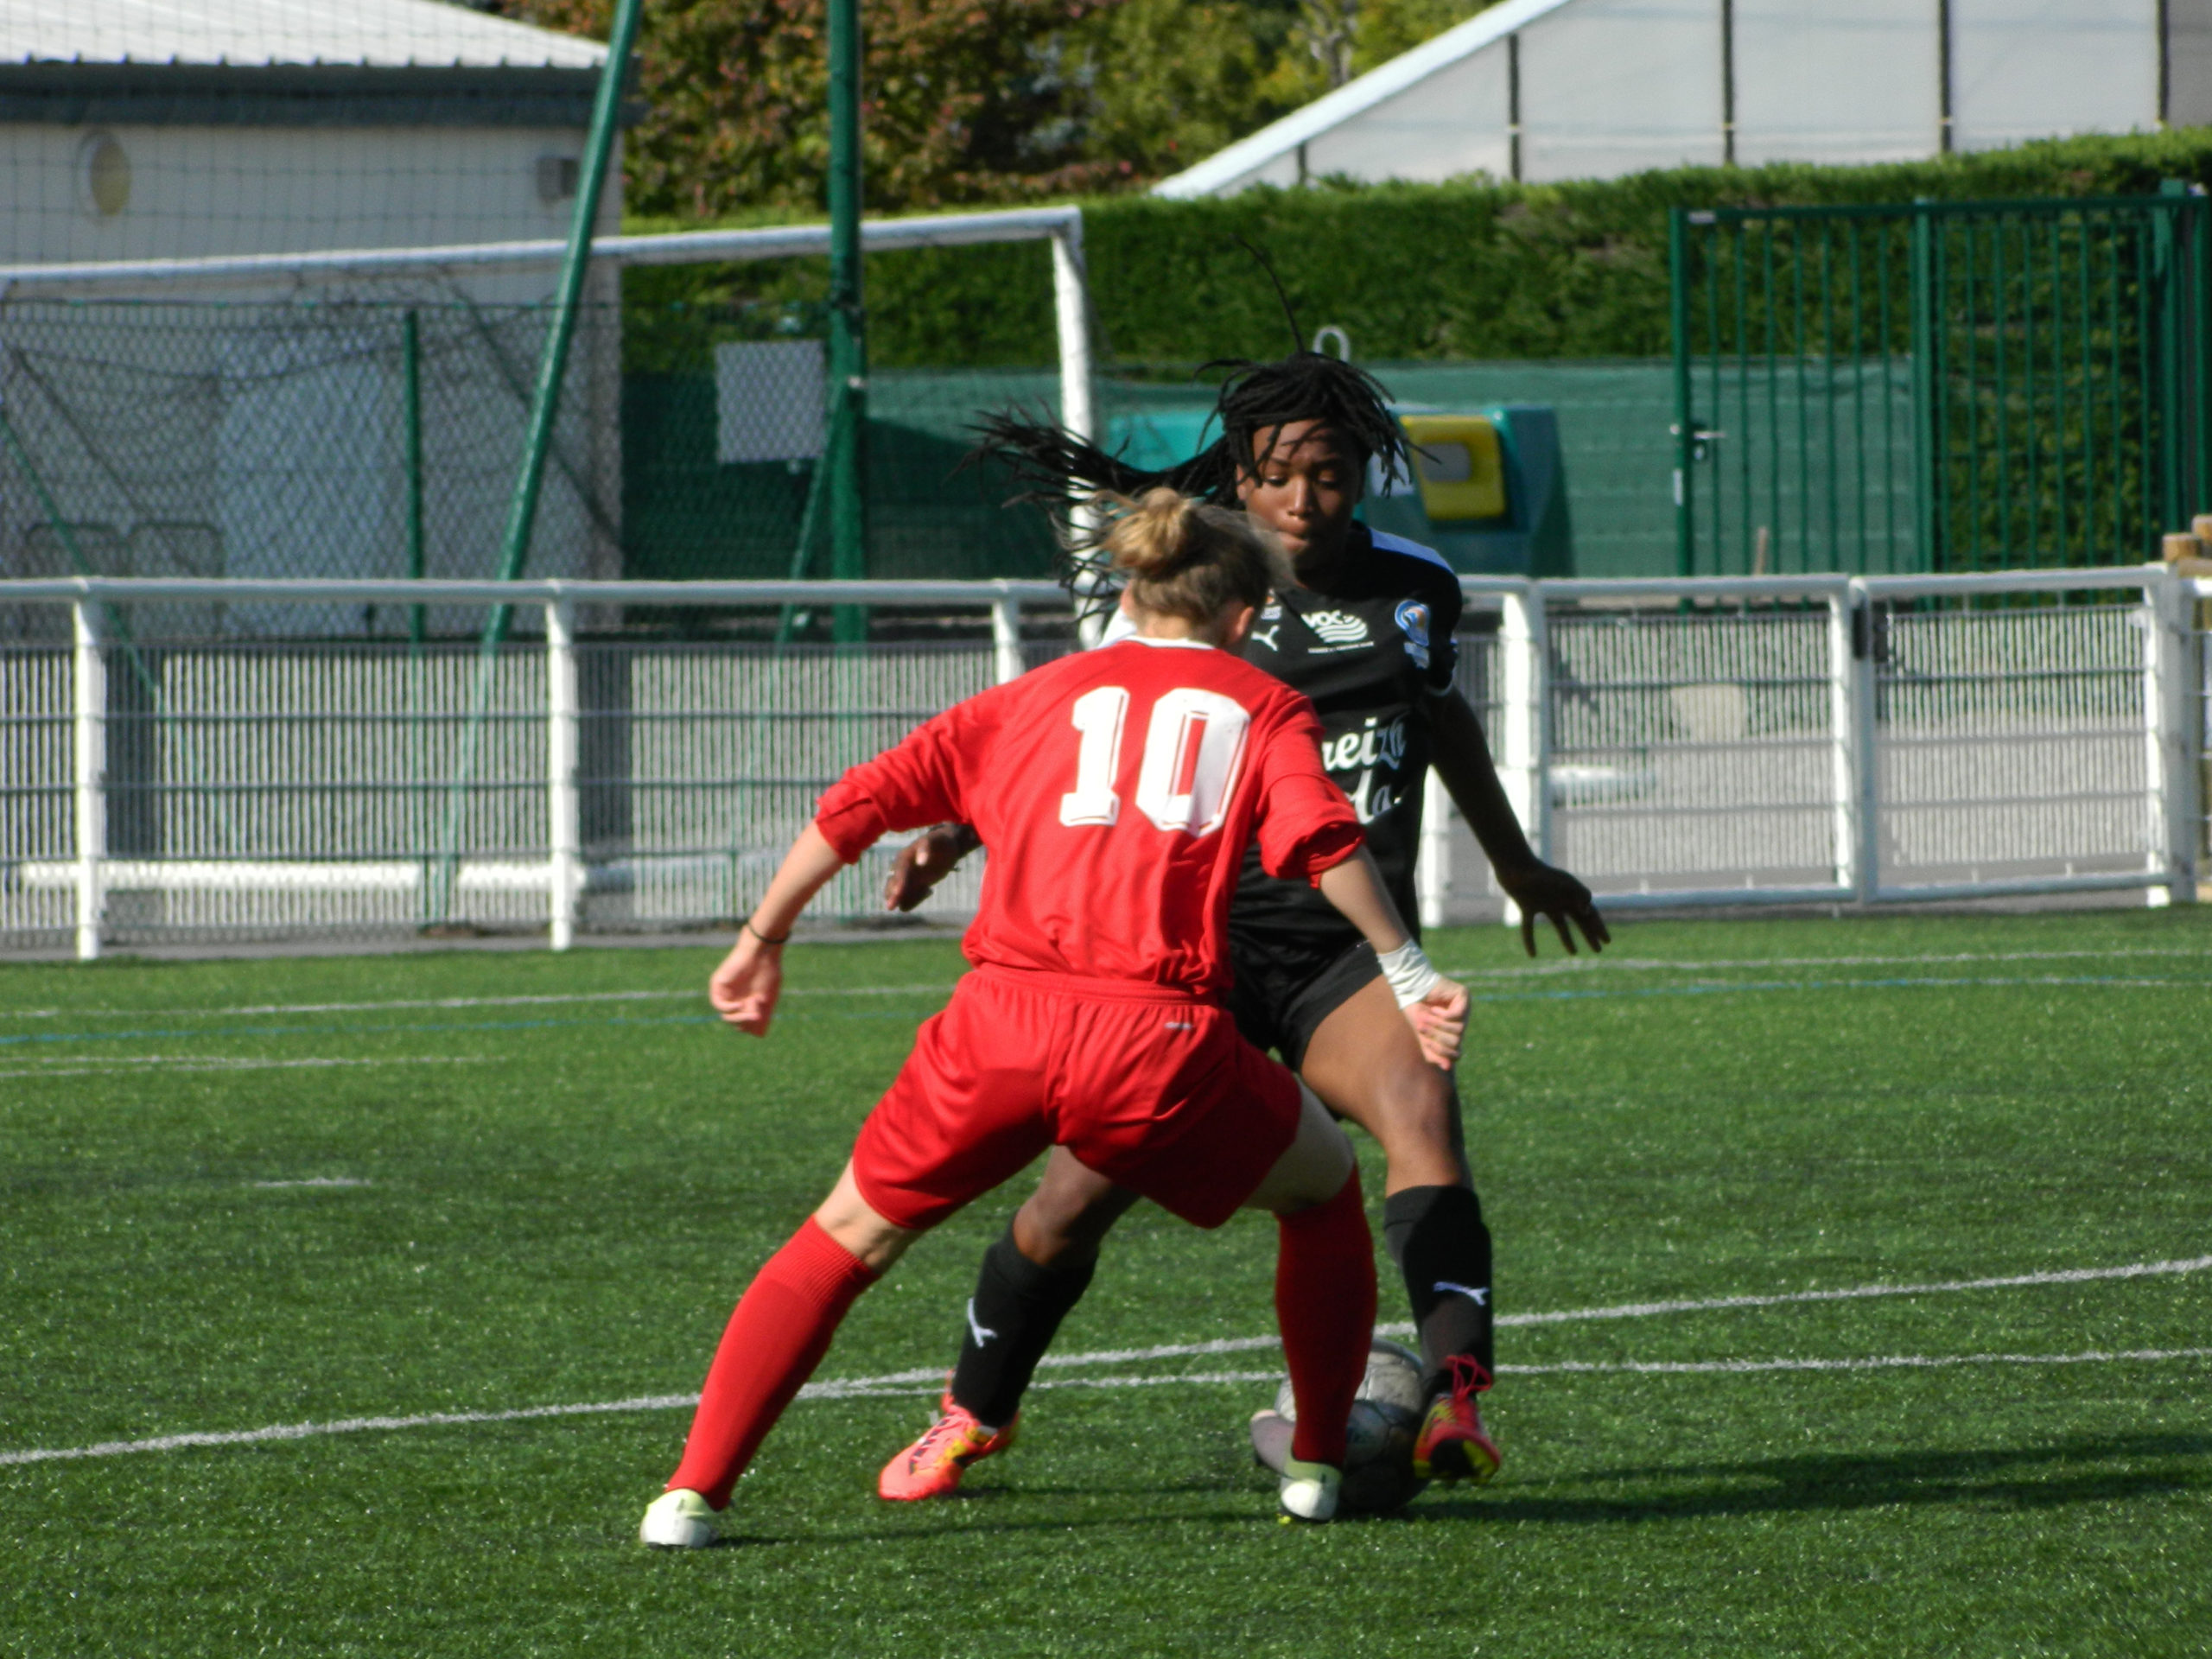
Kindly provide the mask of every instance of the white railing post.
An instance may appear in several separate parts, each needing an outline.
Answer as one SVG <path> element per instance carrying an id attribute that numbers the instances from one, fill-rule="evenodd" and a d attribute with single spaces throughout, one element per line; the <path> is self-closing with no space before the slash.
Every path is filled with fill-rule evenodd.
<path id="1" fill-rule="evenodd" d="M 1551 855 L 1548 775 L 1549 749 L 1548 634 L 1541 586 L 1532 584 L 1503 594 L 1499 640 L 1503 672 L 1503 717 L 1498 769 L 1500 779 L 1526 836 L 1538 856 L 1548 861 Z M 1507 925 L 1519 925 L 1519 907 L 1508 899 L 1503 914 Z"/>
<path id="2" fill-rule="evenodd" d="M 1878 809 L 1874 750 L 1874 664 L 1872 647 L 1872 614 L 1866 594 L 1854 587 L 1829 599 L 1828 647 L 1832 766 L 1832 836 L 1836 886 L 1863 903 L 1872 898 L 1878 878 L 1877 858 Z"/>
<path id="3" fill-rule="evenodd" d="M 578 785 L 578 683 L 574 649 L 575 610 L 572 602 L 562 598 L 545 606 L 548 740 L 547 805 L 549 836 L 550 944 L 554 951 L 568 950 L 573 944 L 583 888 Z"/>
<path id="4" fill-rule="evenodd" d="M 991 607 L 994 653 L 994 683 L 1002 684 L 1019 677 L 1024 671 L 1020 632 L 1021 605 L 1019 597 L 1007 594 L 997 599 Z"/>
<path id="5" fill-rule="evenodd" d="M 1415 883 L 1420 923 L 1424 929 L 1444 926 L 1452 878 L 1450 817 L 1452 804 L 1438 772 L 1432 767 L 1425 774 L 1422 828 L 1416 855 Z"/>
<path id="6" fill-rule="evenodd" d="M 99 957 L 104 906 L 105 804 L 106 680 L 99 608 L 92 600 L 79 600 L 73 606 L 74 658 L 73 691 L 73 763 L 75 853 L 76 957 L 87 962 Z"/>
<path id="7" fill-rule="evenodd" d="M 2145 716 L 2149 870 L 2164 880 L 2146 889 L 2145 903 L 2152 906 L 2195 902 L 2198 778 L 2198 721 L 2192 718 L 2196 676 L 2191 582 L 2162 571 L 2150 577 L 2142 594 L 2145 645 Z"/>

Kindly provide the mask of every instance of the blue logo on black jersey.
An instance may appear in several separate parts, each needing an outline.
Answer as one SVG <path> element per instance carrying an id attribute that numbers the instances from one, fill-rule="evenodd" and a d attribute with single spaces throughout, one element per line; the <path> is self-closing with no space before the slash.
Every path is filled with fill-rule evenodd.
<path id="1" fill-rule="evenodd" d="M 1400 601 L 1395 610 L 1395 620 L 1406 636 L 1408 654 L 1417 668 L 1425 671 L 1430 666 L 1429 640 L 1430 611 L 1427 604 L 1413 600 Z"/>

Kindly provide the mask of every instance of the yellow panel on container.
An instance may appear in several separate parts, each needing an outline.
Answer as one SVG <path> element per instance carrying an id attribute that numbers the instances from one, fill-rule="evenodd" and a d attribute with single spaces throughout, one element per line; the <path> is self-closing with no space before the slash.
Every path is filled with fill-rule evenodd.
<path id="1" fill-rule="evenodd" d="M 1443 524 L 1498 518 L 1506 515 L 1508 505 L 1501 442 L 1493 422 L 1476 416 L 1407 414 L 1400 422 L 1414 448 L 1413 464 L 1426 512 L 1432 523 Z"/>

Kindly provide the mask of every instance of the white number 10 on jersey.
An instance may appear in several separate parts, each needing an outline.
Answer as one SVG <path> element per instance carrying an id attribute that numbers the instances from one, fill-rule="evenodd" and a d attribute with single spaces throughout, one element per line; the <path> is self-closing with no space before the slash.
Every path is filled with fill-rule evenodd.
<path id="1" fill-rule="evenodd" d="M 1152 709 L 1135 797 L 1136 807 L 1160 830 L 1205 836 L 1220 827 L 1240 771 L 1249 721 L 1246 710 L 1226 696 L 1198 689 L 1179 687 L 1160 696 Z M 1079 735 L 1076 788 L 1062 797 L 1058 817 L 1065 826 L 1110 825 L 1118 820 L 1121 799 L 1115 789 L 1130 695 L 1124 687 L 1096 686 L 1071 704 L 1071 720 Z"/>

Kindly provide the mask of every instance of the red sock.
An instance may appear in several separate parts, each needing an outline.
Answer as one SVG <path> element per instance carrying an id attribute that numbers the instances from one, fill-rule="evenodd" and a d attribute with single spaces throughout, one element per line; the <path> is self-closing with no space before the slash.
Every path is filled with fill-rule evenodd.
<path id="1" fill-rule="evenodd" d="M 1291 1452 L 1296 1459 L 1343 1467 L 1349 1414 L 1367 1365 L 1377 1298 L 1373 1249 L 1356 1168 L 1335 1197 L 1320 1205 L 1279 1219 L 1279 1251 L 1275 1296 L 1278 1320 L 1298 1411 Z"/>
<path id="2" fill-rule="evenodd" d="M 734 1485 L 779 1416 L 822 1360 L 839 1325 L 857 1297 L 880 1276 L 838 1243 L 810 1217 L 758 1273 L 734 1312 L 711 1365 L 679 1466 L 667 1488 L 697 1491 L 718 1510 L 728 1505 Z"/>

